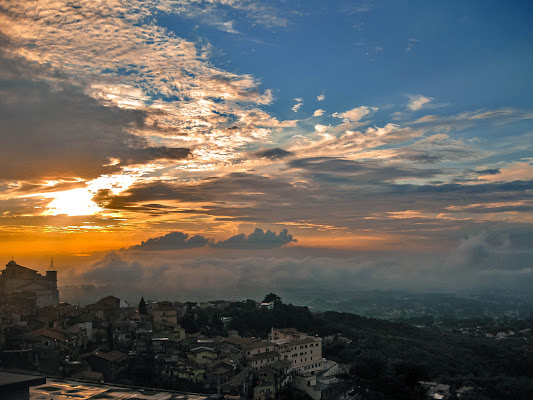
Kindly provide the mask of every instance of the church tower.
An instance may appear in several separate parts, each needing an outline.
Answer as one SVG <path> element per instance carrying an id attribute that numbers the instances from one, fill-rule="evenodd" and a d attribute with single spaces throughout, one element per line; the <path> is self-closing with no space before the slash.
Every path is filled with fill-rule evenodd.
<path id="1" fill-rule="evenodd" d="M 49 287 L 52 292 L 53 301 L 55 304 L 59 304 L 59 294 L 57 286 L 57 272 L 54 267 L 53 261 L 52 257 L 49 269 L 46 272 L 46 278 L 49 284 Z"/>

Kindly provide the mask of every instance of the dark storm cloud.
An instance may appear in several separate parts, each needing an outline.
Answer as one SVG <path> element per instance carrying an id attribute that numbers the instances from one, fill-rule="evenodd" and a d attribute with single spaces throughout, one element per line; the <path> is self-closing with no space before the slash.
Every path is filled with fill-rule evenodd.
<path id="1" fill-rule="evenodd" d="M 254 232 L 247 236 L 243 234 L 237 235 L 230 238 L 210 245 L 212 247 L 230 249 L 264 249 L 280 247 L 289 243 L 298 241 L 291 236 L 293 235 L 288 234 L 287 229 L 282 230 L 278 235 L 268 229 L 265 233 L 262 229 L 256 228 Z"/>
<path id="2" fill-rule="evenodd" d="M 272 160 L 285 158 L 286 157 L 293 155 L 293 153 L 280 148 L 271 148 L 273 149 L 268 149 L 260 150 L 255 153 L 255 156 L 259 158 L 267 158 Z"/>
<path id="3" fill-rule="evenodd" d="M 202 236 L 196 235 L 191 237 L 187 234 L 182 232 L 171 232 L 166 235 L 142 241 L 140 245 L 136 245 L 128 248 L 134 250 L 150 251 L 163 250 L 175 250 L 195 248 L 200 247 L 205 247 L 210 240 Z"/>
<path id="4" fill-rule="evenodd" d="M 102 105 L 85 94 L 79 87 L 66 84 L 53 86 L 38 79 L 28 78 L 29 72 L 36 72 L 22 64 L 18 65 L 0 58 L 0 129 L 3 133 L 2 152 L 0 163 L 1 177 L 5 179 L 24 179 L 28 180 L 76 177 L 88 179 L 118 171 L 122 165 L 141 163 L 161 159 L 176 160 L 188 157 L 191 150 L 182 148 L 154 147 L 149 146 L 145 139 L 130 134 L 126 131 L 143 123 L 144 115 L 141 111 L 126 110 Z M 109 165 L 112 159 L 121 159 L 121 164 Z"/>

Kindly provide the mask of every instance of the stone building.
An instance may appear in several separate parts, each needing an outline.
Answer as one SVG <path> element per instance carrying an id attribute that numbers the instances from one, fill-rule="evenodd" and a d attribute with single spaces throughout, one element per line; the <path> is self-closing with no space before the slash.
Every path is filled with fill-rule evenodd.
<path id="1" fill-rule="evenodd" d="M 0 279 L 0 293 L 7 295 L 11 293 L 23 291 L 35 293 L 36 299 L 37 307 L 42 307 L 50 305 L 59 305 L 59 292 L 57 288 L 57 271 L 51 270 L 46 271 L 45 277 L 34 270 L 19 265 L 12 260 L 6 264 L 6 269 L 1 272 Z"/>

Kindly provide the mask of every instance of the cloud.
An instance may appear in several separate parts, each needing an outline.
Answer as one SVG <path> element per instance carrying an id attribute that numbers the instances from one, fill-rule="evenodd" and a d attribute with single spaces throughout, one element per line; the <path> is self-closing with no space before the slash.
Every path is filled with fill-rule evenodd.
<path id="1" fill-rule="evenodd" d="M 125 128 L 138 125 L 143 119 L 143 113 L 136 111 L 103 106 L 73 86 L 65 86 L 59 91 L 45 82 L 37 80 L 32 81 L 20 76 L 4 84 L 0 113 L 0 130 L 4 132 L 3 141 L 4 154 L 0 161 L 1 176 L 5 179 L 35 179 L 69 177 L 93 178 L 105 173 L 112 173 L 118 171 L 120 167 L 107 165 L 110 158 L 131 159 L 140 158 L 157 159 L 164 151 L 151 149 L 145 140 L 125 132 Z M 187 155 L 189 149 L 180 149 L 181 159 Z"/>
<path id="2" fill-rule="evenodd" d="M 321 116 L 326 112 L 322 109 L 318 109 L 314 111 L 313 116 Z"/>
<path id="3" fill-rule="evenodd" d="M 296 242 L 292 235 L 288 234 L 287 228 L 283 230 L 277 235 L 269 230 L 265 232 L 262 229 L 256 228 L 254 232 L 247 236 L 243 234 L 237 235 L 222 241 L 217 242 L 210 245 L 212 247 L 228 249 L 260 249 L 275 248 L 283 246 L 292 242 Z"/>
<path id="4" fill-rule="evenodd" d="M 162 236 L 149 239 L 141 242 L 141 244 L 130 247 L 129 249 L 134 250 L 149 251 L 170 250 L 191 249 L 189 248 L 205 247 L 210 240 L 202 236 L 196 235 L 191 237 L 187 234 L 182 232 L 172 232 Z"/>
<path id="5" fill-rule="evenodd" d="M 266 28 L 281 27 L 285 26 L 289 23 L 286 18 L 281 16 L 279 10 L 272 6 L 259 1 L 249 0 L 244 1 L 222 0 L 198 0 L 194 1 L 186 0 L 164 0 L 155 2 L 154 6 L 159 10 L 171 14 L 178 14 L 182 16 L 230 33 L 238 33 L 237 31 L 229 30 L 227 26 L 231 21 L 224 23 L 224 19 L 236 12 L 240 13 L 245 17 L 244 20 L 249 20 L 252 24 Z"/>
<path id="6" fill-rule="evenodd" d="M 369 184 L 378 185 L 385 182 L 393 182 L 395 179 L 421 177 L 425 178 L 434 177 L 442 172 L 438 169 L 433 170 L 428 168 L 422 169 L 413 168 L 405 165 L 380 163 L 379 161 L 359 161 L 330 157 L 316 157 L 314 158 L 306 158 L 294 159 L 289 162 L 289 166 L 293 168 L 302 169 L 313 174 L 314 179 L 334 183 Z"/>
<path id="7" fill-rule="evenodd" d="M 495 169 L 490 168 L 486 169 L 473 171 L 477 174 L 480 175 L 494 175 L 501 174 L 501 172 L 499 168 L 493 168 Z"/>
<path id="8" fill-rule="evenodd" d="M 407 47 L 405 48 L 405 52 L 408 53 L 410 53 L 413 49 L 416 43 L 420 42 L 421 41 L 415 38 L 409 38 L 407 42 Z"/>
<path id="9" fill-rule="evenodd" d="M 325 95 L 323 94 L 319 95 L 317 97 L 318 102 L 319 101 L 324 101 L 325 99 Z"/>
<path id="10" fill-rule="evenodd" d="M 364 117 L 368 115 L 372 112 L 378 111 L 378 108 L 374 107 L 361 106 L 342 113 L 337 112 L 331 115 L 334 117 L 343 119 L 344 122 L 358 122 Z"/>
<path id="11" fill-rule="evenodd" d="M 242 13 L 263 26 L 284 26 L 284 19 L 275 17 L 275 9 L 253 1 L 243 3 L 235 1 L 148 1 L 132 0 L 126 5 L 113 1 L 107 8 L 88 0 L 77 2 L 75 8 L 65 4 L 59 11 L 53 0 L 44 0 L 31 4 L 22 3 L 6 5 L 0 25 L 5 44 L 4 58 L 16 73 L 22 67 L 31 65 L 34 70 L 27 73 L 2 98 L 7 101 L 32 98 L 24 84 L 24 80 L 47 82 L 56 91 L 47 110 L 56 122 L 60 124 L 61 105 L 52 102 L 64 89 L 72 86 L 82 99 L 109 110 L 100 110 L 103 117 L 88 115 L 96 130 L 109 141 L 109 137 L 134 135 L 147 143 L 130 147 L 155 148 L 141 155 L 126 151 L 119 157 L 105 149 L 92 151 L 96 144 L 87 147 L 87 154 L 103 160 L 100 165 L 108 164 L 110 157 L 119 158 L 132 157 L 153 161 L 152 154 L 163 149 L 199 149 L 194 163 L 182 163 L 179 168 L 213 168 L 223 160 L 243 158 L 244 145 L 267 139 L 273 127 L 281 127 L 285 124 L 255 107 L 271 103 L 274 99 L 270 90 L 259 90 L 260 82 L 251 75 L 231 73 L 210 64 L 211 45 L 197 44 L 179 37 L 155 23 L 155 16 L 165 13 L 191 16 L 203 9 L 203 15 L 216 16 L 220 10 Z M 30 105 L 11 104 L 17 114 L 29 116 L 27 124 L 39 125 L 39 111 L 33 116 Z M 91 138 L 91 123 L 85 123 L 76 112 L 70 119 L 65 112 L 65 126 L 71 123 L 77 136 L 76 121 Z M 109 130 L 101 123 L 111 111 L 123 117 L 106 120 Z M 221 19 L 225 31 L 235 30 L 229 19 Z M 232 135 L 228 135 L 226 129 L 233 124 L 240 128 Z M 177 160 L 181 157 L 172 156 L 163 160 Z M 103 173 L 96 166 L 95 174 Z M 58 11 L 62 19 L 54 18 Z M 88 156 L 79 156 L 81 162 Z M 118 133 L 109 134 L 112 128 Z"/>
<path id="12" fill-rule="evenodd" d="M 145 271 L 144 266 L 138 262 L 129 262 L 125 260 L 115 252 L 110 252 L 105 255 L 103 259 L 97 262 L 87 271 L 81 274 L 81 278 L 86 282 L 96 282 L 100 284 L 124 284 L 124 282 L 136 282 L 143 278 Z"/>
<path id="13" fill-rule="evenodd" d="M 292 242 L 298 242 L 285 228 L 277 235 L 269 230 L 265 232 L 261 228 L 256 228 L 253 233 L 248 235 L 242 234 L 236 235 L 224 240 L 216 242 L 201 235 L 197 235 L 191 236 L 186 233 L 177 231 L 171 232 L 165 235 L 153 238 L 143 241 L 138 245 L 132 246 L 125 250 L 153 251 L 161 251 L 190 249 L 204 247 L 208 246 L 213 248 L 234 249 L 268 249 L 281 247 Z"/>
<path id="14" fill-rule="evenodd" d="M 454 292 L 464 290 L 497 289 L 529 289 L 533 283 L 533 271 L 530 264 L 531 250 L 528 246 L 533 236 L 531 228 L 515 230 L 508 228 L 491 232 L 484 230 L 472 231 L 448 249 L 428 254 L 407 251 L 353 252 L 322 252 L 317 249 L 308 249 L 304 256 L 300 247 L 288 247 L 279 249 L 274 253 L 266 248 L 260 256 L 242 256 L 242 252 L 214 249 L 210 256 L 196 256 L 192 255 L 176 257 L 172 252 L 157 253 L 158 257 L 151 253 L 110 253 L 84 271 L 72 271 L 70 276 L 62 277 L 71 281 L 77 279 L 79 283 L 107 284 L 121 293 L 127 293 L 139 297 L 139 290 L 153 298 L 160 299 L 178 292 L 189 295 L 200 292 L 206 297 L 229 296 L 233 298 L 242 298 L 258 292 L 265 293 L 272 289 L 293 288 L 296 281 L 299 288 L 319 288 L 323 290 L 376 289 L 433 290 Z"/>
<path id="15" fill-rule="evenodd" d="M 416 95 L 410 95 L 409 98 L 409 102 L 407 106 L 411 111 L 418 111 L 428 106 L 429 103 L 435 99 L 418 94 Z"/>
<path id="16" fill-rule="evenodd" d="M 268 149 L 260 150 L 255 153 L 256 157 L 261 158 L 267 158 L 273 160 L 280 159 L 293 155 L 293 153 L 280 148 L 271 148 L 273 149 Z"/>
<path id="17" fill-rule="evenodd" d="M 303 105 L 303 99 L 299 98 L 295 98 L 296 104 L 292 107 L 292 111 L 296 112 L 295 113 L 299 111 L 299 110 Z"/>
<path id="18" fill-rule="evenodd" d="M 129 150 L 125 155 L 126 164 L 142 164 L 157 160 L 182 160 L 188 158 L 191 154 L 191 150 L 187 148 L 171 148 L 163 146 L 157 147 L 149 147 Z"/>
<path id="19" fill-rule="evenodd" d="M 346 14 L 351 15 L 370 12 L 374 9 L 374 5 L 372 2 L 364 1 L 359 1 L 355 3 L 357 4 L 348 5 L 342 8 L 342 12 Z"/>

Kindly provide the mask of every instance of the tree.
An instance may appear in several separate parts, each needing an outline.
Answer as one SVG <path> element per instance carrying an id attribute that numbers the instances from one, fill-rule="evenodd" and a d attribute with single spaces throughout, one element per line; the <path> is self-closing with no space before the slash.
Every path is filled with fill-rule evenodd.
<path id="1" fill-rule="evenodd" d="M 282 301 L 281 297 L 271 292 L 272 293 L 267 294 L 264 299 L 263 302 L 266 303 L 274 302 L 275 303 L 282 303 Z"/>

